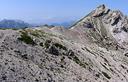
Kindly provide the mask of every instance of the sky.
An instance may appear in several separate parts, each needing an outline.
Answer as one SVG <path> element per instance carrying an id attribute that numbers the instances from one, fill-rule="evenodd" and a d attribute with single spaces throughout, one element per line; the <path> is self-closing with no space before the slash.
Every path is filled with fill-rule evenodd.
<path id="1" fill-rule="evenodd" d="M 128 15 L 128 0 L 0 0 L 0 20 L 5 19 L 18 19 L 31 23 L 50 23 L 63 22 L 67 22 L 71 21 L 78 20 L 83 17 L 87 15 L 87 14 L 93 10 L 98 6 L 102 4 L 104 4 L 109 8 L 116 10 L 120 10 L 126 15 Z"/>

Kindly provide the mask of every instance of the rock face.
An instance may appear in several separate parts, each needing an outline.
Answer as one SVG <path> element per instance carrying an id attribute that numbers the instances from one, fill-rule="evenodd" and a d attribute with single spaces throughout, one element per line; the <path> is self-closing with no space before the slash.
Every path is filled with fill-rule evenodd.
<path id="1" fill-rule="evenodd" d="M 65 29 L 61 27 L 47 28 L 48 27 L 40 28 L 26 29 L 14 30 L 8 29 L 4 30 L 0 29 L 0 82 L 128 82 L 128 26 L 128 21 L 127 17 L 123 15 L 120 11 L 113 11 L 105 7 L 105 5 L 101 5 L 95 10 L 79 21 L 75 25 L 68 29 Z"/>
<path id="2" fill-rule="evenodd" d="M 82 34 L 85 34 L 89 35 L 91 32 L 92 34 L 90 36 L 96 41 L 101 40 L 101 41 L 98 42 L 102 43 L 102 39 L 103 41 L 104 39 L 106 43 L 107 42 L 111 40 L 111 41 L 115 41 L 113 42 L 123 47 L 127 48 L 127 44 L 128 40 L 127 38 L 128 34 L 127 32 L 128 22 L 128 18 L 125 16 L 119 11 L 113 11 L 105 7 L 105 5 L 102 5 L 98 7 L 97 8 L 94 12 L 90 13 L 92 14 L 85 17 L 85 18 L 76 24 L 70 29 L 72 30 L 76 30 L 78 32 Z M 83 35 L 84 39 L 86 37 L 87 39 L 87 36 L 85 36 Z M 92 37 L 92 35 L 97 35 L 95 36 Z M 111 39 L 109 40 L 106 39 Z M 88 29 L 89 28 L 91 29 Z M 96 40 L 97 39 L 99 40 Z"/>
<path id="3" fill-rule="evenodd" d="M 98 17 L 104 15 L 102 14 L 107 14 L 109 11 L 110 10 L 106 8 L 104 4 L 102 5 L 101 5 L 98 7 L 97 8 L 94 13 L 93 16 L 94 17 Z"/>

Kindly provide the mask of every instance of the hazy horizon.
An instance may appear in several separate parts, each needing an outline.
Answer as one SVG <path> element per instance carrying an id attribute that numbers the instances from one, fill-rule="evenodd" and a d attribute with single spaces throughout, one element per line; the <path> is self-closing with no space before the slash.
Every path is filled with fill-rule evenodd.
<path id="1" fill-rule="evenodd" d="M 82 17 L 83 17 L 88 14 L 88 13 L 94 9 L 99 5 L 104 4 L 108 7 L 112 9 L 119 10 L 121 10 L 124 14 L 128 15 L 127 13 L 128 13 L 127 3 L 128 1 L 124 0 L 123 1 L 121 0 L 115 1 L 117 0 L 99 0 L 95 1 L 89 0 L 90 1 L 80 0 L 82 1 L 74 0 L 1 0 L 0 5 L 0 20 L 5 19 L 16 19 L 25 21 L 25 22 L 38 24 L 43 23 L 48 23 L 46 24 L 53 23 L 57 23 L 74 21 L 78 20 Z"/>

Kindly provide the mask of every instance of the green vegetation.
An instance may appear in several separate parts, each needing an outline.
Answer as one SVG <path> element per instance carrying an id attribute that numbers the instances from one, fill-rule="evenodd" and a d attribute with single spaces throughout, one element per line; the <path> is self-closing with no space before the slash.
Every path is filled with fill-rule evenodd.
<path id="1" fill-rule="evenodd" d="M 36 31 L 30 32 L 31 35 L 38 37 L 40 37 L 40 34 Z"/>
<path id="2" fill-rule="evenodd" d="M 7 29 L 14 30 L 19 30 L 19 28 L 0 28 L 0 30 L 9 30 Z"/>
<path id="3" fill-rule="evenodd" d="M 7 28 L 0 28 L 0 30 L 7 30 Z"/>
<path id="4" fill-rule="evenodd" d="M 43 47 L 44 45 L 42 41 L 39 45 Z"/>
<path id="5" fill-rule="evenodd" d="M 43 31 L 36 30 L 32 31 L 31 29 L 30 34 L 32 35 L 39 38 L 40 37 L 45 37 L 45 34 L 47 34 Z"/>
<path id="6" fill-rule="evenodd" d="M 52 45 L 49 49 L 49 53 L 57 56 L 62 55 L 64 54 L 61 54 L 61 53 L 56 47 Z"/>
<path id="7" fill-rule="evenodd" d="M 46 40 L 44 45 L 45 45 L 46 48 L 49 48 L 50 46 L 51 40 Z"/>
<path id="8" fill-rule="evenodd" d="M 50 33 L 47 33 L 41 30 L 29 30 L 30 34 L 36 37 L 40 38 L 48 36 L 55 36 L 55 37 L 57 36 Z"/>
<path id="9" fill-rule="evenodd" d="M 65 56 L 66 56 L 70 59 L 74 61 L 74 62 L 78 64 L 84 68 L 86 68 L 86 65 L 89 65 L 87 63 L 81 62 L 77 56 L 76 56 L 72 50 L 68 50 L 65 46 L 59 43 L 52 43 L 52 41 L 50 40 L 46 40 L 45 43 L 40 42 L 42 43 L 38 44 L 43 47 L 47 48 L 48 50 L 48 53 L 58 56 L 60 55 Z M 62 61 L 65 59 L 63 58 L 60 60 Z M 61 52 L 61 50 L 64 50 L 64 52 Z M 48 49 L 48 48 L 49 48 L 50 49 Z"/>
<path id="10" fill-rule="evenodd" d="M 25 31 L 21 31 L 21 37 L 18 38 L 18 40 L 25 42 L 27 44 L 35 45 L 36 44 L 33 40 L 28 34 L 29 33 Z"/>
<path id="11" fill-rule="evenodd" d="M 81 66 L 85 68 L 86 68 L 86 65 L 80 61 L 78 57 L 76 56 L 73 57 L 73 61 L 74 61 Z"/>
<path id="12" fill-rule="evenodd" d="M 50 25 L 47 24 L 42 25 L 48 27 Z"/>
<path id="13" fill-rule="evenodd" d="M 86 64 L 87 65 L 89 64 L 81 62 L 77 56 L 75 56 L 74 52 L 71 50 L 69 50 L 68 54 L 68 58 L 71 59 L 78 64 L 84 68 L 86 68 Z"/>
<path id="14" fill-rule="evenodd" d="M 64 46 L 58 43 L 53 44 L 58 48 L 61 49 L 66 50 L 68 49 Z"/>
<path id="15" fill-rule="evenodd" d="M 12 28 L 12 30 L 20 30 L 17 28 Z"/>

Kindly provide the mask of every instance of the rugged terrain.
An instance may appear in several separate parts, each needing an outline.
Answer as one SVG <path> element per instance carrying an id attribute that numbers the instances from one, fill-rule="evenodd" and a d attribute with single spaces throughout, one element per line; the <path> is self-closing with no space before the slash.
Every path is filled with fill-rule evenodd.
<path id="1" fill-rule="evenodd" d="M 105 5 L 101 5 L 94 10 L 85 17 L 79 21 L 74 25 L 68 29 L 61 27 L 46 27 L 32 28 L 34 29 L 29 28 L 17 30 L 5 29 L 7 30 L 0 30 L 0 82 L 128 82 L 128 49 L 128 18 L 119 11 L 115 11 L 108 9 Z"/>

